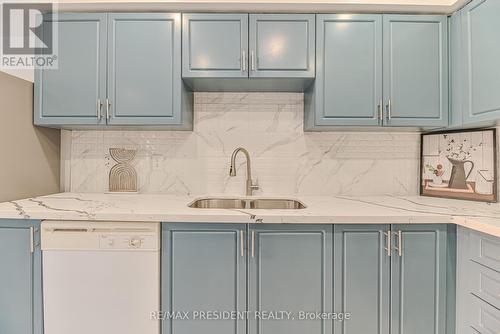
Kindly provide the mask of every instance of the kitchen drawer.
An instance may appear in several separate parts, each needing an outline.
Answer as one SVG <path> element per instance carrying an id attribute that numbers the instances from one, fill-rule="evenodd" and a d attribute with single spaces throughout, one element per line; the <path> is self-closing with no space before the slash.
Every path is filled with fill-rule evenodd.
<path id="1" fill-rule="evenodd" d="M 472 295 L 470 296 L 471 304 L 470 313 L 471 327 L 477 331 L 482 334 L 487 334 L 500 333 L 500 311 L 494 307 L 478 298 Z"/>
<path id="2" fill-rule="evenodd" d="M 494 270 L 500 272 L 500 239 L 492 236 L 488 236 L 480 233 L 471 233 L 470 240 L 470 255 L 472 260 Z"/>
<path id="3" fill-rule="evenodd" d="M 483 266 L 475 262 L 471 262 L 471 293 L 484 300 L 494 306 L 500 309 L 500 273 Z"/>

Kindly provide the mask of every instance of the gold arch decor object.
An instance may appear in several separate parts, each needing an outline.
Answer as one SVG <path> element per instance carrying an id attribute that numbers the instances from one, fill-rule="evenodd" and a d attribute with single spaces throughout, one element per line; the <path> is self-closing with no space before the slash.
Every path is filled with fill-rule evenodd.
<path id="1" fill-rule="evenodd" d="M 112 167 L 109 174 L 109 192 L 138 192 L 137 177 L 137 173 L 135 169 L 131 164 L 136 156 L 136 150 L 132 150 L 116 148 L 110 148 L 109 151 L 112 158 L 117 164 Z"/>

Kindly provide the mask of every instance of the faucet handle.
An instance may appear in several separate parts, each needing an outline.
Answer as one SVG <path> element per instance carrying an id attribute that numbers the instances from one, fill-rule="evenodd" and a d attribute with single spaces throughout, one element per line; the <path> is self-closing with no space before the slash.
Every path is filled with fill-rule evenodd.
<path id="1" fill-rule="evenodd" d="M 250 186 L 252 190 L 259 190 L 260 188 L 259 184 L 258 186 L 258 181 L 256 178 L 255 183 L 252 181 L 251 180 L 251 184 Z"/>
<path id="2" fill-rule="evenodd" d="M 230 167 L 229 175 L 232 177 L 236 176 L 236 170 L 235 166 L 231 164 Z"/>

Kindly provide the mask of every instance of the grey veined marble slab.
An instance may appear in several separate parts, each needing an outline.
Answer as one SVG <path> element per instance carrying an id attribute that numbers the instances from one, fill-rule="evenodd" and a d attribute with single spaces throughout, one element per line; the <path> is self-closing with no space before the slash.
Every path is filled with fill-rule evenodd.
<path id="1" fill-rule="evenodd" d="M 187 205 L 198 197 L 167 195 L 132 194 L 71 193 L 58 194 L 8 202 L 0 203 L 0 219 L 78 220 L 91 221 L 193 222 L 262 223 L 304 223 L 344 224 L 355 223 L 369 224 L 454 223 L 500 237 L 500 204 L 490 204 L 414 196 L 410 197 L 381 196 L 365 197 L 323 196 L 310 197 L 306 196 L 297 198 L 308 206 L 304 210 L 262 210 L 240 209 L 192 209 Z"/>

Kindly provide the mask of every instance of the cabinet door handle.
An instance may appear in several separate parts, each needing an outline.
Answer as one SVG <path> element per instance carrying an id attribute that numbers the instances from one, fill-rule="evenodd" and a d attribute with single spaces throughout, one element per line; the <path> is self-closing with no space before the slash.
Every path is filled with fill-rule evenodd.
<path id="1" fill-rule="evenodd" d="M 108 98 L 107 100 L 106 98 L 106 119 L 109 120 L 110 118 L 110 109 L 111 103 Z"/>
<path id="2" fill-rule="evenodd" d="M 99 98 L 97 101 L 97 107 L 96 105 L 97 112 L 97 116 L 98 120 L 101 120 L 102 118 L 102 102 Z"/>
<path id="3" fill-rule="evenodd" d="M 242 71 L 245 72 L 247 71 L 247 66 L 246 51 L 244 50 L 242 50 L 241 65 Z"/>
<path id="4" fill-rule="evenodd" d="M 250 53 L 251 70 L 251 71 L 255 71 L 255 55 L 253 49 Z"/>
<path id="5" fill-rule="evenodd" d="M 381 99 L 378 105 L 378 120 L 382 121 L 383 119 L 383 103 Z"/>
<path id="6" fill-rule="evenodd" d="M 395 233 L 397 236 L 397 247 L 394 248 L 398 251 L 398 254 L 401 258 L 403 254 L 402 231 L 400 229 L 397 233 Z"/>
<path id="7" fill-rule="evenodd" d="M 242 229 L 240 232 L 240 240 L 241 246 L 240 244 L 241 257 L 244 257 L 244 233 Z"/>
<path id="8" fill-rule="evenodd" d="M 392 232 L 389 230 L 388 232 L 384 232 L 384 236 L 386 237 L 386 247 L 384 249 L 386 252 L 387 256 L 391 257 L 391 246 Z"/>
<path id="9" fill-rule="evenodd" d="M 254 258 L 255 256 L 255 231 L 252 230 L 252 237 L 251 244 L 252 242 L 251 248 L 252 246 L 251 253 L 251 257 Z"/>
<path id="10" fill-rule="evenodd" d="M 34 228 L 32 225 L 30 228 L 30 252 L 34 254 L 35 248 L 34 242 L 35 244 L 34 238 L 35 240 L 34 235 Z"/>
<path id="11" fill-rule="evenodd" d="M 390 121 L 392 118 L 392 104 L 391 99 L 389 99 L 387 105 L 386 104 L 387 114 L 387 119 Z"/>

